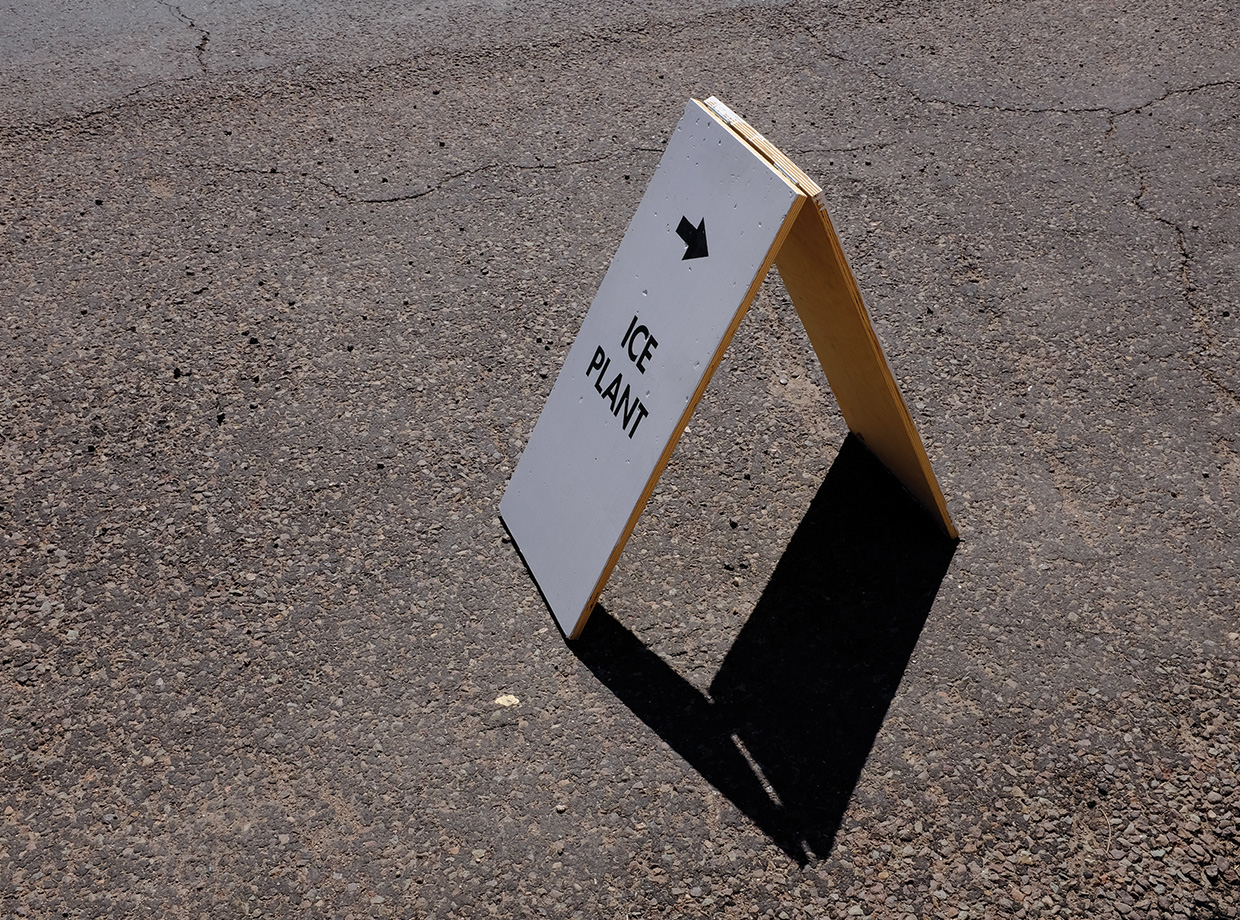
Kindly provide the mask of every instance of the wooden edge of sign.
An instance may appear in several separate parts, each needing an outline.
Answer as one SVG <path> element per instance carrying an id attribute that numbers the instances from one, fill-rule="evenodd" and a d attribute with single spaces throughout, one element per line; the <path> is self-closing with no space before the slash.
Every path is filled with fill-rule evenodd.
<path id="1" fill-rule="evenodd" d="M 921 439 L 889 365 L 829 217 L 822 189 L 766 138 L 715 97 L 709 97 L 703 105 L 814 202 L 814 209 L 802 209 L 785 244 L 776 255 L 777 266 L 849 427 L 938 522 L 952 540 L 959 537 Z"/>
<path id="2" fill-rule="evenodd" d="M 669 462 L 682 434 L 728 348 L 738 328 L 775 261 L 776 256 L 791 232 L 806 199 L 804 193 L 785 176 L 780 175 L 798 195 L 792 203 L 778 233 L 704 372 L 696 389 L 689 400 L 650 477 L 604 567 L 585 607 L 568 637 L 572 641 L 580 636 L 603 589 L 649 499 L 662 473 Z M 726 127 L 729 127 L 713 112 L 702 105 L 705 111 Z"/>
<path id="3" fill-rule="evenodd" d="M 817 200 L 822 193 L 822 189 L 790 159 L 760 133 L 716 97 L 711 96 L 704 103 L 698 102 L 760 155 L 774 166 L 804 194 Z"/>
<path id="4" fill-rule="evenodd" d="M 827 213 L 816 199 L 813 207 L 804 208 L 775 261 L 848 426 L 934 518 L 949 538 L 959 538 L 924 446 L 887 361 Z"/>

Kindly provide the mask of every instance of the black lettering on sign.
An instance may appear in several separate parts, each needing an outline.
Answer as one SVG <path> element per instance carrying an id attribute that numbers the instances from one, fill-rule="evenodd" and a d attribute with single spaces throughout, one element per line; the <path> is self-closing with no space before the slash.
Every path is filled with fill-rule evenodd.
<path id="1" fill-rule="evenodd" d="M 603 399 L 610 400 L 611 408 L 613 414 L 617 414 L 617 397 L 619 393 L 619 387 L 622 381 L 622 374 L 618 373 L 608 386 L 602 393 Z M 626 385 L 625 389 L 627 394 L 629 387 Z"/>
<path id="2" fill-rule="evenodd" d="M 610 365 L 610 358 L 606 357 L 602 346 L 596 348 L 595 355 L 591 362 L 587 375 L 591 373 L 595 367 L 600 368 L 599 379 L 595 383 L 595 388 L 597 392 L 602 392 L 599 382 L 607 371 Z"/>
<path id="3" fill-rule="evenodd" d="M 622 347 L 627 345 L 632 334 L 637 321 L 637 316 L 634 315 L 623 338 L 622 338 L 621 343 Z"/>
<path id="4" fill-rule="evenodd" d="M 611 414 L 622 421 L 622 425 L 629 438 L 632 439 L 642 419 L 650 413 L 631 390 L 631 386 L 623 382 L 623 373 L 619 371 L 603 389 L 602 382 L 609 369 L 611 360 L 600 345 L 596 350 L 587 369 L 587 378 L 592 377 L 597 369 L 598 374 L 593 383 L 595 389 L 607 403 Z"/>
<path id="5" fill-rule="evenodd" d="M 658 342 L 651 334 L 647 326 L 637 324 L 638 317 L 635 315 L 631 321 L 625 335 L 621 341 L 622 347 L 627 347 L 627 353 L 631 361 L 633 361 L 641 373 L 645 373 L 645 362 L 651 358 L 653 351 L 658 347 Z M 638 336 L 644 336 L 645 344 L 639 354 L 636 350 Z"/>

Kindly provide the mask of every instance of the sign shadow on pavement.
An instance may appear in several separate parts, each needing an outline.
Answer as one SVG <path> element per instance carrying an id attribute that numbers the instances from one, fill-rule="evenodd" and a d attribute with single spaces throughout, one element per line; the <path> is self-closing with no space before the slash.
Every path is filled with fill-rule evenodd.
<path id="1" fill-rule="evenodd" d="M 856 437 L 849 435 L 757 603 L 705 695 L 682 677 L 600 605 L 571 650 L 626 706 L 798 863 L 828 856 L 853 791 L 908 664 L 956 547 Z"/>

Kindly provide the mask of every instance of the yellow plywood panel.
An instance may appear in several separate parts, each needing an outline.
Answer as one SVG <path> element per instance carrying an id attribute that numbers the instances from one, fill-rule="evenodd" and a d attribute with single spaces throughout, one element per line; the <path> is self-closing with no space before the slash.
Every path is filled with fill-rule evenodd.
<path id="1" fill-rule="evenodd" d="M 802 190 L 812 203 L 800 209 L 791 232 L 776 257 L 776 263 L 851 432 L 855 433 L 954 539 L 958 535 L 918 433 L 888 365 L 826 209 L 821 188 L 774 145 L 713 96 L 705 103 L 734 133 Z"/>
<path id="2" fill-rule="evenodd" d="M 836 235 L 821 200 L 815 200 L 801 209 L 776 258 L 776 265 L 805 328 L 850 430 L 854 432 L 927 510 L 936 517 L 947 534 L 954 538 L 958 536 L 922 443 L 885 358 Z"/>

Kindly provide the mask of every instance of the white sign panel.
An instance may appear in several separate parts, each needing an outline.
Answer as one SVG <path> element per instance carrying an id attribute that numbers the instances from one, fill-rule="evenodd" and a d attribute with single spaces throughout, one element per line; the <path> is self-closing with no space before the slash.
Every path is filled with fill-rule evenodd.
<path id="1" fill-rule="evenodd" d="M 571 637 L 578 633 L 704 385 L 783 234 L 785 221 L 794 216 L 804 196 L 697 102 L 689 103 L 587 314 L 501 502 L 500 513 L 561 627 Z"/>

